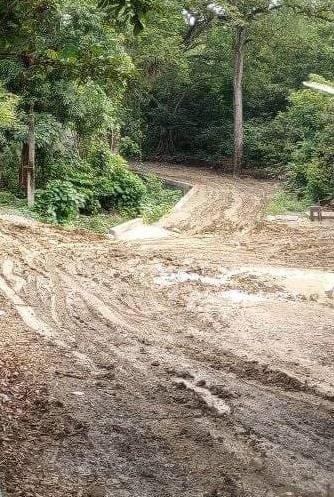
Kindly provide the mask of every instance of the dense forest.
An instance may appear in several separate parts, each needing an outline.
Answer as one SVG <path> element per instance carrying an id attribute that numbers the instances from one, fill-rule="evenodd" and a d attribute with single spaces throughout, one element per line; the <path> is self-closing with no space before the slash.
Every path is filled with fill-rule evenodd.
<path id="1" fill-rule="evenodd" d="M 2 189 L 11 195 L 28 197 L 28 204 L 34 204 L 36 188 L 36 209 L 43 216 L 58 220 L 71 219 L 79 210 L 87 215 L 110 209 L 126 210 L 131 216 L 148 205 L 156 218 L 162 203 L 168 205 L 175 197 L 169 192 L 165 193 L 153 178 L 143 180 L 128 169 L 126 160 L 166 160 L 185 163 L 213 165 L 223 172 L 233 171 L 236 176 L 244 172 L 284 178 L 288 187 L 297 197 L 315 201 L 332 194 L 334 189 L 334 96 L 303 87 L 303 82 L 309 79 L 331 85 L 334 79 L 334 13 L 332 0 L 221 0 L 214 2 L 202 0 L 127 0 L 111 1 L 81 0 L 0 0 L 0 180 Z M 159 198 L 155 205 L 152 199 L 153 192 Z"/>

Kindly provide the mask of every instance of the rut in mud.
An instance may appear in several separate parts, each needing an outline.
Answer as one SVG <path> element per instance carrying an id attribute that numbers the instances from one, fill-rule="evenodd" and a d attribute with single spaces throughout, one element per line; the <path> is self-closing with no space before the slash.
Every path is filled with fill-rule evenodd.
<path id="1" fill-rule="evenodd" d="M 232 497 L 331 496 L 333 484 L 333 400 L 334 392 L 333 301 L 324 294 L 324 285 L 331 281 L 334 265 L 334 230 L 331 226 L 271 224 L 264 221 L 263 210 L 276 185 L 249 179 L 237 181 L 200 169 L 147 166 L 163 176 L 195 185 L 181 206 L 161 223 L 173 232 L 171 238 L 123 243 L 86 233 L 69 232 L 34 223 L 0 219 L 0 311 L 1 369 L 0 400 L 2 416 L 0 479 L 8 495 L 29 497 L 98 496 L 133 497 Z"/>

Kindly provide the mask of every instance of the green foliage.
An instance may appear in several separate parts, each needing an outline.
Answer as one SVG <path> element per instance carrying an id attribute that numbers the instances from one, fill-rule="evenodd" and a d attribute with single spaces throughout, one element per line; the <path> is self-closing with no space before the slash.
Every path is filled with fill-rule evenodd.
<path id="1" fill-rule="evenodd" d="M 86 185 L 94 192 L 95 197 L 101 205 L 103 209 L 109 210 L 113 209 L 122 210 L 132 210 L 135 214 L 139 212 L 141 201 L 146 191 L 144 184 L 137 174 L 130 171 L 125 160 L 120 156 L 112 153 L 105 145 L 97 143 L 90 152 L 88 161 L 91 167 L 91 176 L 90 185 Z"/>
<path id="2" fill-rule="evenodd" d="M 20 203 L 20 199 L 17 198 L 12 192 L 6 191 L 0 191 L 0 205 L 3 206 L 12 206 L 18 204 L 16 203 Z"/>
<path id="3" fill-rule="evenodd" d="M 93 145 L 88 156 L 88 161 L 92 169 L 94 176 L 100 177 L 104 177 L 110 179 L 112 175 L 115 168 L 120 167 L 126 167 L 126 162 L 121 156 L 117 154 L 113 154 L 110 149 L 105 143 L 98 142 Z"/>
<path id="4" fill-rule="evenodd" d="M 146 30 L 130 45 L 138 68 L 135 82 L 129 86 L 126 103 L 128 107 L 124 116 L 123 133 L 141 144 L 144 157 L 171 156 L 184 159 L 204 158 L 219 163 L 223 157 L 232 155 L 233 146 L 233 32 L 225 22 L 211 22 L 211 28 L 198 29 L 193 43 L 188 44 L 187 39 L 189 29 L 180 15 L 180 4 L 177 0 L 157 1 L 147 17 Z M 285 163 L 290 159 L 290 152 L 286 149 L 280 162 L 280 146 L 274 144 L 280 137 L 280 123 L 272 124 L 278 114 L 287 108 L 291 92 L 300 88 L 311 72 L 318 72 L 328 79 L 333 79 L 334 53 L 332 49 L 334 41 L 332 24 L 316 17 L 301 15 L 294 9 L 278 9 L 270 15 L 266 10 L 270 0 L 255 0 L 251 2 L 216 2 L 229 10 L 230 21 L 237 22 L 253 7 L 265 10 L 266 15 L 258 15 L 248 28 L 244 79 L 247 161 L 261 165 Z M 207 2 L 194 0 L 186 3 L 195 10 L 203 7 L 207 16 Z M 140 127 L 144 135 L 138 140 L 136 122 Z"/>
<path id="5" fill-rule="evenodd" d="M 125 158 L 132 159 L 136 159 L 141 158 L 142 153 L 139 144 L 127 136 L 123 137 L 122 138 L 120 144 L 120 152 Z"/>
<path id="6" fill-rule="evenodd" d="M 14 95 L 9 93 L 4 89 L 2 85 L 0 85 L 0 129 L 12 128 L 15 124 L 17 120 L 16 110 L 18 103 L 18 98 Z"/>
<path id="7" fill-rule="evenodd" d="M 104 8 L 115 18 L 122 22 L 127 22 L 132 25 L 135 34 L 139 33 L 143 30 L 144 26 L 144 17 L 153 4 L 153 0 L 99 0 L 99 4 Z"/>
<path id="8" fill-rule="evenodd" d="M 3 187 L 15 194 L 19 193 L 20 189 L 18 184 L 19 170 L 21 152 L 20 147 L 17 143 L 5 143 L 2 149 L 0 167 L 0 179 Z"/>
<path id="9" fill-rule="evenodd" d="M 117 213 L 99 213 L 101 214 L 89 215 L 80 215 L 75 219 L 74 219 L 72 224 L 75 228 L 87 230 L 102 234 L 106 234 L 110 232 L 111 228 L 118 224 L 125 222 L 129 218 L 125 215 Z"/>
<path id="10" fill-rule="evenodd" d="M 1 59 L 0 64 L 0 77 L 7 92 L 0 91 L 0 164 L 6 163 L 5 171 L 0 173 L 2 181 L 13 189 L 18 190 L 18 166 L 13 148 L 20 150 L 27 137 L 27 111 L 33 103 L 36 126 L 36 144 L 37 186 L 43 188 L 50 179 L 57 176 L 56 168 L 72 160 L 71 156 L 85 158 L 91 146 L 97 139 L 104 140 L 119 118 L 120 104 L 126 83 L 133 71 L 133 65 L 124 48 L 124 37 L 117 32 L 95 1 L 63 0 L 47 4 L 38 0 L 26 0 L 18 2 L 4 2 L 0 0 L 0 10 L 3 14 L 0 38 Z M 20 129 L 12 129 L 3 134 L 1 128 L 1 120 L 8 126 L 16 117 L 12 111 L 14 103 L 19 105 L 17 111 L 21 124 Z M 11 153 L 12 159 L 13 175 L 9 174 L 6 161 Z M 16 186 L 11 183 L 14 175 L 16 179 Z M 18 95 L 17 99 L 10 94 Z"/>
<path id="11" fill-rule="evenodd" d="M 310 198 L 316 201 L 317 200 L 323 199 L 330 195 L 334 194 L 334 174 L 333 163 L 329 168 L 326 164 L 322 164 L 315 160 L 306 166 L 306 183 L 305 194 Z"/>
<path id="12" fill-rule="evenodd" d="M 269 124 L 259 120 L 248 121 L 246 128 L 246 145 L 248 153 L 248 157 L 253 163 L 266 165 L 278 170 L 284 165 L 288 178 L 288 186 L 300 197 L 304 196 L 314 202 L 334 193 L 334 99 L 328 95 L 308 90 L 299 90 L 290 94 L 288 106 L 284 112 L 280 112 Z"/>
<path id="13" fill-rule="evenodd" d="M 334 193 L 334 171 L 333 167 L 334 153 L 333 132 L 334 134 L 334 100 L 326 95 L 308 90 L 302 90 L 292 94 L 290 100 L 290 106 L 285 113 L 278 116 L 277 121 L 282 121 L 284 133 L 280 142 L 283 149 L 290 154 L 290 187 L 295 189 L 302 195 L 306 195 L 314 201 L 321 199 L 328 195 Z"/>
<path id="14" fill-rule="evenodd" d="M 70 182 L 55 180 L 50 182 L 45 189 L 38 192 L 35 208 L 40 217 L 51 222 L 57 222 L 60 224 L 65 224 L 71 221 L 78 215 L 79 209 L 83 204 L 83 197 L 77 191 Z"/>
<path id="15" fill-rule="evenodd" d="M 121 131 L 120 152 L 127 158 L 172 156 L 176 158 L 219 162 L 233 151 L 233 29 L 237 25 L 247 25 L 248 40 L 245 59 L 244 100 L 246 158 L 251 166 L 270 167 L 273 172 L 286 168 L 289 174 L 289 185 L 299 196 L 316 200 L 333 191 L 334 135 L 333 98 L 300 88 L 307 78 L 323 83 L 334 80 L 333 28 L 327 20 L 329 0 L 311 3 L 306 0 L 288 0 L 272 14 L 267 10 L 271 0 L 217 0 L 216 4 L 224 8 L 227 15 L 219 16 L 202 0 L 186 1 L 208 23 L 194 33 L 184 21 L 180 0 L 60 0 L 47 2 L 40 0 L 0 1 L 2 28 L 0 34 L 0 184 L 17 194 L 22 145 L 27 142 L 28 111 L 33 104 L 35 118 L 37 187 L 50 192 L 50 201 L 57 203 L 53 180 L 69 183 L 81 198 L 80 205 L 65 212 L 64 216 L 70 218 L 79 208 L 82 213 L 94 215 L 102 209 L 126 211 L 135 215 L 141 211 L 147 219 L 154 220 L 165 213 L 176 200 L 176 193 L 165 189 L 154 180 L 143 181 L 131 172 L 122 158 L 111 153 L 106 145 L 114 131 Z M 62 219 L 61 210 L 54 209 L 50 217 Z M 321 17 L 313 14 L 321 7 Z M 68 199 L 73 195 L 64 187 Z M 132 27 L 139 36 L 133 36 Z"/>
<path id="16" fill-rule="evenodd" d="M 120 163 L 113 166 L 111 171 L 108 177 L 101 180 L 98 185 L 98 195 L 100 203 L 104 209 L 116 209 L 122 211 L 130 211 L 134 214 L 139 213 L 141 202 L 146 192 L 145 186 L 142 180 L 134 173 L 128 169 L 125 163 Z"/>
<path id="17" fill-rule="evenodd" d="M 26 200 L 18 197 L 11 192 L 4 190 L 0 190 L 0 209 L 2 213 L 8 214 L 19 215 L 31 218 L 34 217 L 34 213 L 28 208 Z"/>
<path id="18" fill-rule="evenodd" d="M 143 199 L 141 209 L 142 214 L 145 222 L 150 223 L 155 222 L 165 215 L 169 213 L 173 206 L 179 201 L 183 194 L 180 190 L 175 189 L 165 188 L 162 181 L 154 175 L 150 174 L 145 177 L 146 190 L 146 194 Z"/>
<path id="19" fill-rule="evenodd" d="M 292 213 L 302 213 L 307 210 L 311 203 L 310 198 L 297 198 L 296 194 L 285 190 L 281 190 L 276 193 L 271 201 L 267 207 L 266 211 L 268 214 L 275 215 L 285 214 Z"/>

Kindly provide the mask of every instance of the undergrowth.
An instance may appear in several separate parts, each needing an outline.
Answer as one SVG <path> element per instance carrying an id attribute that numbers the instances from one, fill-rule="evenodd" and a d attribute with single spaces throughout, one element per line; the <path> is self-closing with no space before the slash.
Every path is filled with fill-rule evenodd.
<path id="1" fill-rule="evenodd" d="M 285 190 L 281 190 L 276 193 L 271 201 L 268 205 L 266 210 L 267 214 L 274 215 L 286 214 L 291 213 L 304 213 L 309 207 L 312 202 L 307 198 L 298 199 L 295 195 Z"/>
<path id="2" fill-rule="evenodd" d="M 141 213 L 145 223 L 153 223 L 169 213 L 175 204 L 180 200 L 183 195 L 182 191 L 177 189 L 168 188 L 164 186 L 163 181 L 151 173 L 144 178 L 146 189 L 146 194 L 143 199 L 141 207 Z"/>
<path id="3" fill-rule="evenodd" d="M 101 213 L 94 215 L 90 216 L 84 215 L 80 215 L 72 222 L 71 226 L 78 229 L 83 229 L 91 231 L 98 233 L 103 234 L 110 232 L 111 228 L 128 220 L 128 218 L 126 215 L 122 215 L 118 213 L 112 214 L 108 213 L 108 214 Z"/>
<path id="4" fill-rule="evenodd" d="M 18 215 L 36 219 L 43 222 L 49 222 L 64 225 L 70 228 L 84 229 L 103 234 L 110 232 L 111 228 L 137 216 L 142 216 L 145 223 L 154 223 L 169 212 L 182 196 L 182 191 L 165 187 L 162 180 L 151 174 L 137 182 L 142 193 L 138 196 L 138 204 L 134 209 L 132 202 L 133 195 L 125 208 L 120 201 L 114 209 L 102 209 L 99 202 L 97 209 L 87 209 L 87 201 L 88 197 L 83 188 L 77 190 L 72 183 L 58 180 L 49 183 L 49 187 L 37 193 L 37 202 L 33 209 L 28 208 L 26 200 L 18 198 L 12 193 L 7 191 L 0 191 L 0 212 L 7 214 Z M 124 187 L 125 179 L 122 184 L 125 191 L 128 187 Z M 118 187 L 119 180 L 116 185 Z"/>
<path id="5" fill-rule="evenodd" d="M 5 214 L 22 215 L 26 217 L 32 218 L 36 218 L 37 216 L 28 206 L 26 200 L 21 198 L 16 197 L 13 193 L 6 191 L 0 191 L 0 211 Z"/>

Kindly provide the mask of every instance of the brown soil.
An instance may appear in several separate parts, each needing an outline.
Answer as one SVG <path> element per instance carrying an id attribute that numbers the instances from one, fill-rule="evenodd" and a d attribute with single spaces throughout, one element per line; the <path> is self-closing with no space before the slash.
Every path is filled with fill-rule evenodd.
<path id="1" fill-rule="evenodd" d="M 1 409 L 0 454 L 0 482 L 8 497 L 112 496 L 117 497 L 333 497 L 333 404 L 334 392 L 333 301 L 324 295 L 321 281 L 331 277 L 334 267 L 334 226 L 277 224 L 264 221 L 263 210 L 276 185 L 250 179 L 234 180 L 206 170 L 153 165 L 145 167 L 167 177 L 195 185 L 184 201 L 162 224 L 175 232 L 173 236 L 162 240 L 122 243 L 84 232 L 70 232 L 33 222 L 25 224 L 18 219 L 0 219 L 0 405 Z"/>

